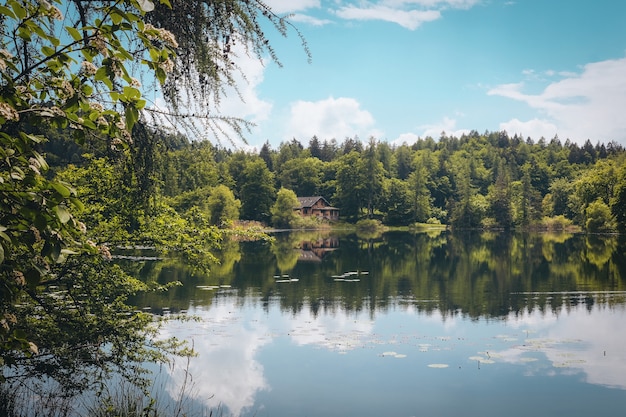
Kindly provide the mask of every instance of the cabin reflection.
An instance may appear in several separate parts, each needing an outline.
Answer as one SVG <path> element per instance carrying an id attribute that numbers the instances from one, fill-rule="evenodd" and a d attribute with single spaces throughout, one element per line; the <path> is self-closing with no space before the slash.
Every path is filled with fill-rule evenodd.
<path id="1" fill-rule="evenodd" d="M 299 247 L 300 253 L 297 261 L 310 262 L 321 262 L 324 257 L 329 253 L 339 248 L 339 239 L 334 237 L 330 237 L 326 238 L 320 238 L 316 240 L 309 240 L 300 242 Z"/>

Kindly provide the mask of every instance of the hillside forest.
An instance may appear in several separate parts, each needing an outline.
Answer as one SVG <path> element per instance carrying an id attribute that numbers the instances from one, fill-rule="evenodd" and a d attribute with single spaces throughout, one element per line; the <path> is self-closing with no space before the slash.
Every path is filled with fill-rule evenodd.
<path id="1" fill-rule="evenodd" d="M 557 136 L 551 140 L 511 137 L 505 132 L 473 132 L 459 137 L 442 135 L 437 140 L 428 137 L 411 144 L 394 145 L 371 138 L 365 144 L 357 138 L 347 138 L 342 142 L 312 138 L 305 144 L 295 139 L 281 143 L 276 150 L 267 142 L 257 151 L 232 150 L 212 143 L 191 141 L 181 135 L 168 134 L 157 128 L 146 132 L 146 144 L 132 151 L 98 147 L 97 142 L 81 147 L 59 133 L 44 148 L 57 177 L 77 186 L 78 196 L 87 206 L 80 218 L 100 237 L 115 241 L 129 236 L 141 226 L 142 219 L 159 215 L 162 222 L 195 222 L 200 218 L 207 224 L 226 229 L 239 221 L 254 221 L 266 226 L 299 228 L 316 226 L 314 220 L 305 221 L 293 212 L 298 197 L 321 196 L 340 210 L 342 221 L 353 223 L 363 219 L 374 219 L 390 226 L 409 226 L 417 223 L 446 224 L 454 228 L 508 229 L 514 228 L 553 229 L 577 228 L 592 232 L 617 230 L 626 227 L 626 152 L 617 142 L 593 145 L 589 140 L 582 146 L 568 140 L 562 143 Z"/>

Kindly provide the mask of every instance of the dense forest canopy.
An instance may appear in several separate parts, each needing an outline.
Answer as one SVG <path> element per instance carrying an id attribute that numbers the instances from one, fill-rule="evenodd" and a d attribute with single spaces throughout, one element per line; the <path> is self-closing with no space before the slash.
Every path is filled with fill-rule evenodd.
<path id="1" fill-rule="evenodd" d="M 393 226 L 405 226 L 420 223 L 448 224 L 456 228 L 510 229 L 515 228 L 560 229 L 575 227 L 590 231 L 614 231 L 625 227 L 626 151 L 616 142 L 592 145 L 590 141 L 581 146 L 568 140 L 563 143 L 556 137 L 551 140 L 511 137 L 505 132 L 472 132 L 457 138 L 443 135 L 436 140 L 428 137 L 413 144 L 392 145 L 372 138 L 366 143 L 349 137 L 340 143 L 312 137 L 305 145 L 293 138 L 273 149 L 267 141 L 257 153 L 228 149 L 211 143 L 190 141 L 180 136 L 168 136 L 154 131 L 163 147 L 154 166 L 155 204 L 166 205 L 183 217 L 190 210 L 198 210 L 214 218 L 206 204 L 219 185 L 233 192 L 231 204 L 237 206 L 229 220 L 253 220 L 272 226 L 272 211 L 278 203 L 277 192 L 281 189 L 293 191 L 296 196 L 322 196 L 339 209 L 344 220 L 354 222 L 364 218 L 376 219 Z M 101 164 L 116 164 L 104 148 L 98 155 Z M 64 149 L 62 140 L 48 144 L 49 153 L 55 154 L 55 146 Z M 78 168 L 59 166 L 61 175 Z M 94 159 L 79 168 L 87 174 Z M 222 216 L 218 225 L 231 224 Z M 290 223 L 294 228 L 299 225 L 297 217 Z M 68 159 L 81 159 L 78 153 Z"/>

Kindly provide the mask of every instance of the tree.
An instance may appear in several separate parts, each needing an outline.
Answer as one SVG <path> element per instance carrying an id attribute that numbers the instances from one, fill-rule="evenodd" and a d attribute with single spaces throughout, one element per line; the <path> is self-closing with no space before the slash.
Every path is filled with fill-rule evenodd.
<path id="1" fill-rule="evenodd" d="M 299 158 L 288 161 L 281 166 L 281 171 L 278 176 L 282 187 L 292 190 L 299 196 L 314 196 L 318 195 L 320 190 L 324 163 L 320 160 L 312 157 L 306 158 Z"/>
<path id="2" fill-rule="evenodd" d="M 219 227 L 223 227 L 230 224 L 239 218 L 239 211 L 241 206 L 241 202 L 235 198 L 233 193 L 229 188 L 224 185 L 219 185 L 212 189 L 207 202 L 207 208 L 210 214 L 209 219 L 210 223 Z"/>
<path id="3" fill-rule="evenodd" d="M 217 107 L 225 84 L 232 84 L 237 67 L 229 50 L 235 42 L 262 60 L 267 52 L 276 59 L 260 21 L 265 18 L 283 35 L 291 24 L 260 1 L 158 0 L 66 0 L 6 0 L 0 7 L 0 203 L 0 364 L 4 379 L 8 365 L 11 378 L 46 376 L 67 388 L 81 390 L 96 382 L 80 376 L 106 375 L 113 370 L 135 382 L 138 368 L 127 363 L 159 359 L 160 348 L 151 342 L 150 318 L 127 305 L 127 297 L 146 288 L 111 264 L 109 248 L 88 238 L 85 225 L 75 216 L 83 207 L 73 186 L 46 173 L 48 165 L 40 150 L 50 129 L 67 129 L 78 143 L 99 139 L 120 156 L 129 159 L 131 193 L 145 199 L 156 189 L 153 176 L 157 161 L 157 141 L 148 128 L 149 121 L 193 120 L 217 136 L 230 130 L 239 135 L 248 122 L 205 111 L 193 112 L 194 105 Z M 175 216 L 171 209 L 154 203 L 154 216 L 138 215 L 135 231 L 157 243 L 181 250 L 192 241 L 213 244 L 220 238 L 211 227 L 200 232 L 187 220 Z M 161 91 L 169 110 L 148 108 L 142 89 Z M 195 122 L 184 124 L 194 132 Z M 204 224 L 199 215 L 193 224 Z M 65 17 L 57 5 L 64 5 Z M 50 288 L 61 289 L 53 294 Z"/>
<path id="4" fill-rule="evenodd" d="M 299 207 L 298 200 L 296 194 L 291 190 L 282 187 L 278 192 L 276 201 L 271 209 L 272 223 L 275 227 L 284 228 L 288 228 L 294 225 L 295 221 L 298 219 L 298 215 L 294 210 Z"/>
<path id="5" fill-rule="evenodd" d="M 615 187 L 615 193 L 611 203 L 611 210 L 621 230 L 626 229 L 626 164 L 622 163 L 618 173 L 618 178 Z"/>
<path id="6" fill-rule="evenodd" d="M 513 221 L 511 200 L 510 177 L 502 160 L 500 160 L 495 183 L 489 189 L 488 199 L 490 206 L 490 213 L 499 227 L 508 228 L 513 225 Z"/>
<path id="7" fill-rule="evenodd" d="M 616 229 L 616 223 L 609 207 L 600 199 L 598 199 L 588 205 L 585 211 L 586 220 L 585 225 L 586 229 L 593 232 L 600 231 L 608 231 Z"/>
<path id="8" fill-rule="evenodd" d="M 365 180 L 360 169 L 360 154 L 356 151 L 353 151 L 340 157 L 336 162 L 336 190 L 334 198 L 337 201 L 343 215 L 350 219 L 357 219 L 363 206 L 364 197 L 362 188 Z"/>
<path id="9" fill-rule="evenodd" d="M 79 142 L 90 135 L 107 138 L 111 146 L 122 151 L 129 148 L 132 132 L 146 103 L 130 68 L 132 61 L 144 62 L 143 71 L 153 71 L 159 81 L 163 82 L 176 45 L 171 33 L 143 25 L 143 12 L 136 1 L 124 3 L 113 2 L 94 5 L 89 20 L 80 11 L 81 2 L 71 3 L 78 8 L 68 14 L 72 24 L 61 26 L 64 17 L 57 6 L 47 2 L 10 0 L 0 9 L 2 24 L 0 30 L 0 140 L 3 156 L 0 166 L 0 223 L 2 227 L 0 243 L 0 285 L 2 289 L 0 312 L 4 324 L 0 328 L 0 362 L 14 366 L 20 358 L 55 354 L 53 347 L 34 342 L 40 326 L 27 326 L 28 316 L 15 316 L 15 303 L 39 302 L 41 289 L 52 282 L 65 286 L 64 278 L 72 275 L 57 271 L 67 258 L 79 253 L 108 253 L 106 247 L 99 247 L 84 238 L 84 224 L 76 219 L 72 211 L 82 207 L 71 184 L 44 176 L 49 165 L 37 150 L 46 139 L 43 135 L 47 130 L 56 128 L 69 129 Z M 99 349 L 81 349 L 87 357 L 98 354 Z M 50 314 L 46 317 L 52 321 L 63 319 L 58 315 Z M 110 334 L 103 338 L 100 347 L 116 335 Z"/>
<path id="10" fill-rule="evenodd" d="M 254 220 L 264 222 L 268 222 L 271 218 L 270 209 L 274 201 L 276 191 L 274 185 L 274 175 L 269 170 L 262 159 L 258 158 L 247 162 L 243 171 L 240 187 L 241 190 L 240 199 L 242 203 L 241 217 L 248 220 Z"/>
<path id="11" fill-rule="evenodd" d="M 417 154 L 414 161 L 414 171 L 409 175 L 408 182 L 410 184 L 412 204 L 412 210 L 414 217 L 414 221 L 419 222 L 424 222 L 430 217 L 431 211 L 431 195 L 427 185 L 430 179 L 428 171 L 425 165 L 425 159 L 423 154 Z"/>
<path id="12" fill-rule="evenodd" d="M 368 217 L 371 218 L 382 194 L 383 189 L 384 171 L 383 163 L 379 159 L 376 140 L 372 137 L 369 142 L 367 149 L 363 152 L 360 164 L 364 182 L 360 185 L 364 189 L 364 193 Z"/>
<path id="13" fill-rule="evenodd" d="M 385 213 L 385 222 L 391 225 L 405 225 L 410 223 L 413 219 L 414 207 L 410 189 L 408 183 L 397 178 L 392 178 L 385 181 L 385 191 L 382 208 Z"/>

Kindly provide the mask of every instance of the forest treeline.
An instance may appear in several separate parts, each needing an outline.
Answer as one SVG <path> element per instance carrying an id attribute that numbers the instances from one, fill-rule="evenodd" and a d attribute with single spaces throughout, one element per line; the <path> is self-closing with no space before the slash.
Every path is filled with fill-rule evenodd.
<path id="1" fill-rule="evenodd" d="M 237 220 L 249 220 L 276 226 L 298 226 L 302 221 L 291 214 L 295 196 L 322 196 L 341 211 L 341 219 L 351 223 L 366 218 L 379 220 L 392 227 L 419 223 L 448 224 L 456 228 L 528 228 L 561 229 L 577 227 L 590 231 L 614 231 L 626 227 L 626 151 L 616 142 L 592 144 L 588 139 L 582 146 L 568 140 L 563 143 L 559 138 L 534 140 L 501 132 L 470 133 L 459 137 L 443 135 L 437 140 L 428 137 L 411 144 L 394 145 L 371 138 L 365 143 L 356 138 L 347 138 L 342 142 L 312 138 L 305 144 L 295 139 L 282 143 L 275 149 L 267 142 L 257 151 L 234 150 L 207 142 L 193 142 L 181 135 L 171 135 L 158 130 L 151 130 L 138 140 L 131 156 L 111 148 L 83 148 L 60 136 L 50 142 L 46 150 L 60 177 L 79 186 L 79 196 L 87 200 L 86 223 L 99 231 L 134 230 L 148 211 L 197 219 L 201 217 L 206 224 L 223 227 Z"/>

